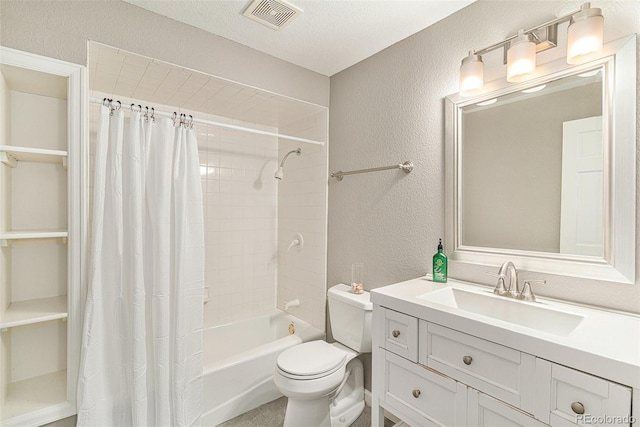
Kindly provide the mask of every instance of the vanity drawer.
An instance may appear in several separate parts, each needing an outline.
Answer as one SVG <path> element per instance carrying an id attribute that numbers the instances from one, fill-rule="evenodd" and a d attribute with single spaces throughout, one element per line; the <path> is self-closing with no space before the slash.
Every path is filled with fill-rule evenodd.
<path id="1" fill-rule="evenodd" d="M 412 361 L 417 363 L 418 355 L 418 319 L 414 317 L 385 308 L 384 323 L 384 338 L 382 342 L 385 349 L 399 355 Z"/>
<path id="2" fill-rule="evenodd" d="M 493 398 L 472 388 L 468 388 L 468 403 L 467 426 L 472 427 L 544 427 L 548 425 L 538 420 L 527 414 L 503 402 Z"/>
<path id="3" fill-rule="evenodd" d="M 551 391 L 550 424 L 554 426 L 590 425 L 625 426 L 630 426 L 632 389 L 628 387 L 597 377 L 556 364 L 552 364 L 551 377 Z"/>
<path id="4" fill-rule="evenodd" d="M 530 413 L 534 411 L 533 405 L 535 393 L 535 376 L 536 364 L 535 357 L 504 346 L 431 323 L 421 321 L 420 327 L 421 335 L 420 363 L 445 374 L 474 388 Z"/>
<path id="5" fill-rule="evenodd" d="M 389 352 L 385 351 L 385 402 L 390 407 L 394 407 L 404 413 L 410 413 L 412 418 L 412 425 L 429 426 L 460 426 L 466 424 L 466 417 L 467 387 L 459 382 L 421 366 L 410 362 Z"/>

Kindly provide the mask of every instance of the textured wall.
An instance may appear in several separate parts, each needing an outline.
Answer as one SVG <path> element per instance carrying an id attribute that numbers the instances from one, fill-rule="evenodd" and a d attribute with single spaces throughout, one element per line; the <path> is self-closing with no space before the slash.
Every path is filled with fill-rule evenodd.
<path id="1" fill-rule="evenodd" d="M 330 181 L 329 200 L 328 285 L 350 281 L 350 263 L 360 261 L 365 263 L 365 287 L 369 289 L 420 276 L 431 270 L 431 257 L 436 250 L 437 240 L 444 235 L 444 97 L 458 90 L 458 70 L 461 60 L 470 49 L 478 49 L 504 39 L 517 31 L 579 9 L 581 2 L 557 1 L 486 1 L 480 0 L 429 28 L 392 46 L 331 78 L 330 171 L 380 166 L 411 160 L 415 163 L 415 170 L 407 175 L 397 170 L 346 177 L 343 182 Z M 640 313 L 640 281 L 634 286 L 536 273 L 524 272 L 522 277 L 540 277 L 548 280 L 546 287 L 536 290 L 539 294 Z M 640 4 L 636 1 L 592 2 L 594 7 L 602 7 L 605 18 L 605 43 L 640 31 Z M 449 276 L 493 285 L 493 279 L 485 275 L 486 266 L 469 265 L 450 268 Z M 484 55 L 486 82 L 506 75 L 500 50 Z M 541 64 L 565 55 L 566 24 L 560 26 L 559 47 L 538 55 Z"/>
<path id="2" fill-rule="evenodd" d="M 3 0 L 0 4 L 0 37 L 1 45 L 81 64 L 87 64 L 87 39 L 92 40 L 137 53 L 285 95 L 326 106 L 329 101 L 329 78 L 242 45 L 148 11 L 121 1 L 98 0 L 90 1 L 21 1 Z"/>

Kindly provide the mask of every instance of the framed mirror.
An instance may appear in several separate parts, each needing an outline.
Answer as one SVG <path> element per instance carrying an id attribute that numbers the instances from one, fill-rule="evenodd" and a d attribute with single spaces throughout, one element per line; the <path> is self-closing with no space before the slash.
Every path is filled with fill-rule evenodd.
<path id="1" fill-rule="evenodd" d="M 509 84 L 503 79 L 486 85 L 484 94 L 464 99 L 457 94 L 445 98 L 446 122 L 446 242 L 451 262 L 498 265 L 507 260 L 513 261 L 519 269 L 626 283 L 635 283 L 636 113 L 636 39 L 634 35 L 607 44 L 597 58 L 578 66 L 568 66 L 564 58 L 538 67 L 536 78 L 517 84 Z"/>

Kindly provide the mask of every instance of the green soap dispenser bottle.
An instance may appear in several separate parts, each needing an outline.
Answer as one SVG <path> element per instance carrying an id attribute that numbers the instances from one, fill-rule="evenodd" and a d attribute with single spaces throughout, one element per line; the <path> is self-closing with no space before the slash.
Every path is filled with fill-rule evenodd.
<path id="1" fill-rule="evenodd" d="M 439 239 L 439 243 L 437 247 L 438 251 L 433 257 L 433 274 L 432 274 L 434 282 L 439 282 L 443 283 L 447 282 L 447 257 L 443 252 L 442 239 Z"/>

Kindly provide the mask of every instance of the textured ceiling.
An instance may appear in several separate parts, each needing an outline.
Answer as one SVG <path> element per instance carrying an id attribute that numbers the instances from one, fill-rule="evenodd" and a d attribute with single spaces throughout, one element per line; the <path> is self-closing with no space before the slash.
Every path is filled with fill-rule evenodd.
<path id="1" fill-rule="evenodd" d="M 330 76 L 351 66 L 444 18 L 476 0 L 289 0 L 293 4 L 304 12 L 281 31 L 275 31 L 242 15 L 251 0 L 180 1 L 162 0 L 123 0 L 129 3 L 218 35 L 327 76 Z"/>

